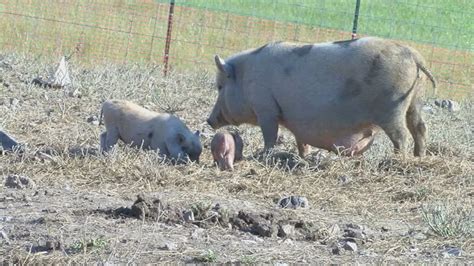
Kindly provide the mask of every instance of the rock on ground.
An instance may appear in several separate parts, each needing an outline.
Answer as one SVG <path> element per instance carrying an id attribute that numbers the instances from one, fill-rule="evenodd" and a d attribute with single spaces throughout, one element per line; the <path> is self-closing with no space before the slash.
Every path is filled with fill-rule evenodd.
<path id="1" fill-rule="evenodd" d="M 30 178 L 26 176 L 16 175 L 8 175 L 5 179 L 5 183 L 4 183 L 6 187 L 13 188 L 21 189 L 26 188 L 33 188 L 35 187 L 35 183 Z"/>

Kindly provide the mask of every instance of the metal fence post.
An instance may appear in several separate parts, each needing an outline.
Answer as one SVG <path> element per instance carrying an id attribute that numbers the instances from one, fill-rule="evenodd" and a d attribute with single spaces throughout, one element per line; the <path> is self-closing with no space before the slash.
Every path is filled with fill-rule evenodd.
<path id="1" fill-rule="evenodd" d="M 164 55 L 164 76 L 167 76 L 168 68 L 169 52 L 171 40 L 172 27 L 174 10 L 175 0 L 170 0 L 170 5 L 168 18 L 168 22 L 166 39 Z"/>
<path id="2" fill-rule="evenodd" d="M 353 25 L 352 35 L 352 39 L 355 39 L 357 36 L 357 29 L 359 13 L 360 5 L 360 0 L 356 0 L 356 4 L 354 16 Z"/>

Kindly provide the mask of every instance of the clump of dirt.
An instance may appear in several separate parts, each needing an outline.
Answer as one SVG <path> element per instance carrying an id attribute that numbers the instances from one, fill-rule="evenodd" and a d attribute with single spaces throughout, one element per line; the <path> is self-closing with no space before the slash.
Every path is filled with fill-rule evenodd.
<path id="1" fill-rule="evenodd" d="M 136 200 L 132 206 L 130 211 L 130 215 L 139 219 L 144 219 L 146 218 L 154 220 L 159 220 L 162 215 L 165 207 L 161 200 L 159 199 L 150 200 L 142 195 L 138 195 Z"/>
<path id="2" fill-rule="evenodd" d="M 123 218 L 132 217 L 142 220 L 157 221 L 172 224 L 194 224 L 203 228 L 208 228 L 212 226 L 219 225 L 225 227 L 229 225 L 229 216 L 227 210 L 218 204 L 213 205 L 201 203 L 192 205 L 191 208 L 183 208 L 179 206 L 174 206 L 167 204 L 161 199 L 148 197 L 142 194 L 138 194 L 136 200 L 131 207 L 122 207 L 112 210 L 98 211 L 109 215 L 114 218 Z"/>
<path id="3" fill-rule="evenodd" d="M 114 210 L 104 212 L 115 218 L 122 217 L 133 217 L 141 220 L 158 221 L 168 223 L 179 223 L 183 220 L 178 209 L 174 208 L 167 204 L 161 199 L 158 198 L 152 199 L 142 194 L 138 194 L 136 200 L 131 207 L 121 207 Z"/>
<path id="4" fill-rule="evenodd" d="M 5 184 L 4 182 L 5 187 L 12 188 L 22 189 L 27 188 L 35 188 L 36 185 L 34 181 L 30 178 L 26 176 L 20 175 L 7 175 L 5 179 Z"/>
<path id="5" fill-rule="evenodd" d="M 204 228 L 208 228 L 212 226 L 219 225 L 227 228 L 230 219 L 229 214 L 227 209 L 222 207 L 218 203 L 213 206 L 212 204 L 208 203 L 200 203 L 192 206 L 191 211 L 193 214 L 193 218 L 190 222 L 194 224 Z"/>
<path id="6" fill-rule="evenodd" d="M 277 225 L 273 223 L 274 218 L 272 214 L 256 214 L 248 213 L 243 211 L 239 211 L 238 214 L 230 219 L 231 223 L 233 227 L 245 232 L 249 232 L 256 235 L 267 237 L 272 237 L 276 235 L 278 231 Z"/>
<path id="7" fill-rule="evenodd" d="M 105 213 L 114 218 L 135 218 L 147 221 L 157 221 L 172 224 L 193 224 L 206 229 L 214 226 L 229 227 L 263 237 L 270 237 L 291 238 L 297 240 L 307 240 L 312 241 L 319 240 L 325 237 L 321 230 L 309 222 L 301 220 L 292 220 L 286 217 L 276 219 L 276 214 L 272 213 L 252 213 L 241 210 L 231 216 L 228 210 L 219 204 L 203 203 L 194 204 L 189 208 L 176 207 L 165 203 L 162 199 L 156 198 L 150 198 L 140 193 L 131 207 L 121 207 L 113 210 L 97 211 Z"/>
<path id="8" fill-rule="evenodd" d="M 277 219 L 275 218 L 275 214 L 271 213 L 263 214 L 256 214 L 243 211 L 239 211 L 237 215 L 231 217 L 230 221 L 233 227 L 239 230 L 263 237 L 272 237 L 289 238 L 297 240 L 317 241 L 326 237 L 322 230 L 314 225 L 313 223 L 301 220 L 292 220 L 287 218 Z"/>

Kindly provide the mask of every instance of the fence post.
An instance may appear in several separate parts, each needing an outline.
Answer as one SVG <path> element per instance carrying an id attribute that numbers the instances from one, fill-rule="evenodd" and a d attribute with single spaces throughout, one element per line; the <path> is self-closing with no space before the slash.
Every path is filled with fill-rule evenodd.
<path id="1" fill-rule="evenodd" d="M 360 0 L 356 0 L 356 4 L 354 16 L 353 25 L 352 35 L 352 39 L 355 39 L 357 35 L 357 29 L 359 13 L 360 5 Z"/>
<path id="2" fill-rule="evenodd" d="M 164 55 L 164 76 L 167 76 L 168 68 L 169 52 L 171 40 L 172 27 L 174 10 L 175 0 L 170 0 L 170 5 L 168 18 L 168 22 L 166 39 Z"/>
<path id="3" fill-rule="evenodd" d="M 155 24 L 154 22 L 153 30 L 150 47 L 148 58 L 149 63 L 152 59 L 153 45 L 154 45 L 156 30 L 159 15 L 160 5 L 159 3 L 155 3 L 156 5 Z"/>

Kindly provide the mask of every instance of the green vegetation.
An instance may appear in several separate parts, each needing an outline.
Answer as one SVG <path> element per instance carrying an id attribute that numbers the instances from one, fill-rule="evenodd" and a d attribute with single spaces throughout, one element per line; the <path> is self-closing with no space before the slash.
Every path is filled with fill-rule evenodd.
<path id="1" fill-rule="evenodd" d="M 462 235 L 472 235 L 474 223 L 472 219 L 473 215 L 472 210 L 461 207 L 455 204 L 441 203 L 437 203 L 433 204 L 424 205 L 422 209 L 422 217 L 425 222 L 433 232 L 443 237 L 458 237 Z"/>
<path id="2" fill-rule="evenodd" d="M 102 250 L 106 248 L 107 244 L 107 240 L 106 240 L 101 237 L 95 239 L 91 239 L 87 241 L 83 239 L 72 244 L 71 248 L 71 252 L 72 251 L 76 253 L 80 252 L 85 253 L 95 250 Z"/>
<path id="3" fill-rule="evenodd" d="M 472 36 L 474 32 L 474 26 L 472 13 L 474 9 L 474 3 L 469 0 L 458 0 L 436 1 L 416 0 L 412 1 L 402 0 L 361 0 L 358 30 L 363 35 L 375 35 L 390 38 L 408 40 L 437 45 L 449 48 L 473 50 Z M 352 31 L 352 25 L 356 0 L 256 0 L 252 1 L 246 0 L 176 0 L 177 5 L 181 5 L 241 15 L 308 25 L 345 31 Z"/>
<path id="4" fill-rule="evenodd" d="M 218 258 L 217 254 L 212 250 L 209 249 L 203 254 L 195 259 L 198 262 L 205 262 L 209 263 L 216 262 Z"/>

